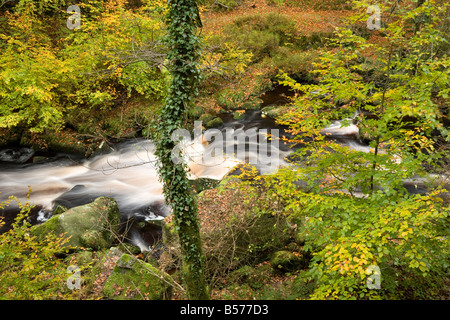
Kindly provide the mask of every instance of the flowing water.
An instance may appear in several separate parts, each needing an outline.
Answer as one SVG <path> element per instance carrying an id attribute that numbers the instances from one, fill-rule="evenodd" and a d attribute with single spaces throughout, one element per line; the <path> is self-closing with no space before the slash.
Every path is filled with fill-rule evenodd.
<path id="1" fill-rule="evenodd" d="M 40 223 L 48 219 L 57 204 L 61 204 L 69 208 L 91 202 L 98 196 L 108 196 L 116 199 L 123 219 L 138 218 L 146 220 L 162 219 L 171 213 L 164 203 L 162 192 L 162 185 L 159 181 L 155 167 L 154 144 L 148 140 L 140 139 L 117 144 L 111 152 L 88 159 L 74 159 L 64 156 L 45 163 L 23 163 L 33 155 L 29 149 L 0 150 L 0 180 L 0 203 L 13 194 L 24 202 L 30 189 L 29 202 L 35 206 L 31 216 L 32 223 Z M 261 144 L 268 142 L 267 137 L 258 132 L 262 129 L 270 130 L 279 129 L 279 136 L 290 136 L 285 127 L 277 126 L 272 118 L 262 117 L 261 110 L 247 111 L 244 120 L 234 120 L 231 114 L 221 115 L 225 125 L 219 128 L 225 137 L 225 131 L 230 129 L 243 130 L 257 136 L 243 141 L 224 141 L 214 140 L 208 144 L 204 139 L 189 141 L 187 150 L 191 179 L 206 178 L 220 180 L 236 165 L 251 158 Z M 337 122 L 326 128 L 326 132 L 343 145 L 365 152 L 370 148 L 359 141 L 357 127 L 353 125 L 342 128 Z M 272 172 L 280 165 L 286 165 L 285 159 L 292 151 L 288 144 L 280 142 L 279 145 L 270 145 L 268 155 L 277 157 L 279 161 L 262 163 L 255 166 L 263 173 Z M 5 230 L 18 212 L 17 205 L 12 204 L 0 212 L 5 217 L 6 225 L 0 232 Z M 213 162 L 204 161 L 201 155 L 215 153 L 212 149 L 228 151 L 215 157 Z M 134 231 L 131 240 L 142 248 L 147 247 L 143 238 Z M 266 96 L 265 105 L 276 105 L 281 99 L 275 94 Z M 229 151 L 238 150 L 240 143 L 247 151 L 244 158 Z M 231 142 L 232 148 L 228 148 Z"/>
<path id="2" fill-rule="evenodd" d="M 78 205 L 82 202 L 88 203 L 91 198 L 101 195 L 114 197 L 117 201 L 123 215 L 129 216 L 143 211 L 152 204 L 163 202 L 162 185 L 158 180 L 155 164 L 154 145 L 151 140 L 141 140 L 130 141 L 114 146 L 114 150 L 109 153 L 84 160 L 73 160 L 66 157 L 45 163 L 27 164 L 0 162 L 0 201 L 5 200 L 8 196 L 13 195 L 25 202 L 28 190 L 31 189 L 30 198 L 30 203 L 37 205 L 43 210 L 51 211 L 56 204 Z M 236 157 L 232 154 L 216 156 L 214 163 L 204 162 L 197 156 L 215 148 L 221 148 L 216 141 L 209 144 L 204 141 L 196 141 L 189 144 L 188 156 L 191 178 L 207 178 L 219 180 L 236 165 L 244 160 Z M 245 129 L 256 126 L 260 119 L 262 125 L 268 122 L 259 117 L 259 120 L 226 121 L 222 129 L 228 128 Z M 161 212 L 149 212 L 155 216 L 167 216 L 168 210 L 160 208 Z M 285 151 L 275 150 L 280 152 L 280 158 L 291 152 L 284 146 Z M 242 143 L 248 147 L 251 142 L 247 141 Z M 234 145 L 239 145 L 240 141 L 234 141 Z"/>
<path id="3" fill-rule="evenodd" d="M 134 217 L 142 217 L 147 220 L 160 219 L 170 214 L 169 209 L 165 206 L 162 191 L 162 185 L 158 179 L 155 165 L 154 144 L 149 140 L 142 139 L 125 142 L 115 146 L 112 152 L 89 159 L 74 160 L 64 156 L 45 163 L 22 163 L 0 162 L 0 202 L 5 200 L 12 194 L 24 202 L 30 189 L 29 202 L 36 206 L 31 215 L 32 223 L 40 223 L 48 219 L 58 203 L 69 208 L 91 202 L 98 196 L 108 196 L 116 199 L 123 219 Z M 243 120 L 234 120 L 231 115 L 221 115 L 225 123 L 221 129 L 225 138 L 225 130 L 240 129 L 258 136 L 247 135 L 247 141 L 214 141 L 208 144 L 203 140 L 189 142 L 187 150 L 191 179 L 204 178 L 220 180 L 236 165 L 247 160 L 256 152 L 259 144 L 267 142 L 266 138 L 260 135 L 258 129 L 265 129 L 269 132 L 274 129 L 279 130 L 279 136 L 289 136 L 284 127 L 276 126 L 273 119 L 261 117 L 261 111 L 250 111 Z M 268 155 L 277 157 L 279 161 L 256 164 L 260 172 L 267 173 L 275 171 L 279 165 L 286 165 L 285 159 L 292 151 L 287 144 L 280 142 L 278 146 L 269 144 Z M 216 156 L 213 162 L 202 159 L 202 155 L 216 149 L 226 151 L 230 144 L 235 152 Z M 18 210 L 17 205 L 13 203 L 3 211 L 8 227 Z M 5 160 L 21 159 L 30 154 L 29 150 L 23 149 L 7 153 L 16 157 Z M 243 145 L 247 151 L 244 157 L 236 155 L 239 145 Z M 349 139 L 348 143 L 359 145 L 355 140 Z"/>
<path id="4" fill-rule="evenodd" d="M 32 223 L 41 223 L 50 217 L 57 204 L 61 204 L 69 208 L 91 202 L 98 196 L 108 196 L 116 199 L 123 219 L 134 217 L 144 217 L 147 221 L 162 218 L 170 214 L 162 194 L 162 185 L 158 179 L 155 165 L 154 144 L 149 140 L 140 139 L 114 145 L 111 152 L 88 159 L 74 159 L 67 155 L 61 155 L 43 163 L 32 163 L 33 151 L 23 147 L 0 150 L 0 203 L 12 195 L 25 202 L 29 191 L 29 202 L 35 206 L 31 215 Z M 204 178 L 219 180 L 239 163 L 248 160 L 257 150 L 259 144 L 268 140 L 256 130 L 261 129 L 278 129 L 282 135 L 287 135 L 284 128 L 277 126 L 272 118 L 262 118 L 260 110 L 248 112 L 243 120 L 234 120 L 231 115 L 221 115 L 225 123 L 220 129 L 225 138 L 225 130 L 241 129 L 250 134 L 247 140 L 220 141 L 216 139 L 208 142 L 203 139 L 189 141 L 185 146 L 191 179 Z M 269 145 L 268 153 L 279 158 L 279 162 L 261 164 L 259 168 L 261 172 L 272 172 L 284 163 L 284 159 L 291 151 L 287 145 L 281 143 L 278 147 Z M 285 95 L 287 90 L 280 88 L 263 96 L 264 105 L 274 105 L 287 102 Z M 19 210 L 14 202 L 1 213 L 5 217 L 6 225 L 0 232 L 6 230 Z M 215 150 L 225 151 L 221 153 L 216 152 L 213 161 L 205 161 L 202 154 L 214 154 Z M 234 152 L 242 146 L 247 150 L 243 158 Z"/>

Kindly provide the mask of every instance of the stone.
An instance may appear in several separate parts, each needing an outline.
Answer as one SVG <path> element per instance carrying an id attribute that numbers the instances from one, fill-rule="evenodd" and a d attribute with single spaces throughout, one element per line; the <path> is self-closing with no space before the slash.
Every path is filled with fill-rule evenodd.
<path id="1" fill-rule="evenodd" d="M 199 121 L 201 121 L 203 125 L 204 125 L 215 118 L 213 115 L 209 114 L 204 114 L 200 116 Z"/>
<path id="2" fill-rule="evenodd" d="M 260 108 L 263 101 L 262 100 L 258 98 L 254 98 L 254 99 L 247 101 L 242 105 L 242 109 L 249 110 L 256 110 Z"/>
<path id="3" fill-rule="evenodd" d="M 11 148 L 0 150 L 0 161 L 16 163 L 21 163 L 21 164 L 25 163 L 30 159 L 32 158 L 35 152 L 32 148 L 22 147 L 18 148 Z"/>
<path id="4" fill-rule="evenodd" d="M 53 200 L 53 209 L 56 209 L 58 205 L 70 209 L 74 207 L 85 205 L 94 202 L 98 198 L 102 196 L 100 193 L 93 193 L 92 191 L 88 190 L 87 186 L 83 185 L 75 185 L 73 188 L 65 192 Z"/>
<path id="5" fill-rule="evenodd" d="M 97 156 L 104 155 L 110 153 L 115 150 L 108 144 L 108 143 L 103 140 L 95 149 L 90 155 L 90 156 L 88 157 L 93 158 Z"/>
<path id="6" fill-rule="evenodd" d="M 69 239 L 65 246 L 70 247 L 82 247 L 97 250 L 108 248 L 112 245 L 115 236 L 119 231 L 120 215 L 117 203 L 114 199 L 106 197 L 99 197 L 92 203 L 72 208 L 63 213 L 53 216 L 45 222 L 32 228 L 32 233 L 38 237 L 43 237 L 48 233 L 53 233 L 57 235 L 63 234 Z"/>
<path id="7" fill-rule="evenodd" d="M 189 183 L 192 189 L 193 189 L 195 193 L 201 193 L 202 191 L 210 189 L 215 188 L 219 185 L 220 181 L 215 179 L 205 178 L 198 178 L 193 180 L 189 180 Z"/>
<path id="8" fill-rule="evenodd" d="M 121 251 L 126 252 L 133 254 L 137 254 L 141 253 L 141 252 L 140 248 L 130 243 L 121 243 L 118 247 Z"/>
<path id="9" fill-rule="evenodd" d="M 252 290 L 260 290 L 266 284 L 268 279 L 270 279 L 273 272 L 271 266 L 268 264 L 262 264 L 256 267 L 245 265 L 236 270 L 232 271 L 229 276 L 230 283 L 240 284 L 240 285 L 244 284 L 249 286 Z"/>
<path id="10" fill-rule="evenodd" d="M 136 258 L 127 254 L 123 254 L 117 262 L 112 272 L 106 281 L 102 292 L 107 298 L 120 300 L 133 299 L 140 300 L 144 299 L 153 300 L 157 300 L 170 299 L 172 294 L 172 281 L 168 275 L 150 264 Z"/>
<path id="11" fill-rule="evenodd" d="M 33 164 L 40 164 L 50 162 L 52 159 L 50 157 L 40 156 L 34 156 L 32 160 Z"/>
<path id="12" fill-rule="evenodd" d="M 300 269 L 301 265 L 301 258 L 293 253 L 288 251 L 282 250 L 274 253 L 271 259 L 270 258 L 270 263 L 273 269 L 278 270 L 284 272 L 292 272 Z"/>
<path id="13" fill-rule="evenodd" d="M 209 121 L 205 124 L 205 126 L 207 129 L 211 128 L 215 128 L 219 127 L 223 125 L 223 120 L 219 117 L 215 117 L 215 118 Z"/>
<path id="14" fill-rule="evenodd" d="M 69 209 L 64 206 L 60 205 L 56 205 L 55 209 L 52 211 L 52 215 L 56 215 L 61 214 L 67 211 Z"/>

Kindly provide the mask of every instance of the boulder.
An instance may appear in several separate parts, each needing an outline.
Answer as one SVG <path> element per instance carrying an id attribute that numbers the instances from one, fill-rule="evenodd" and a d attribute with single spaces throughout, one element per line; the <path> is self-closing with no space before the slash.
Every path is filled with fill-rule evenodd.
<path id="1" fill-rule="evenodd" d="M 52 212 L 52 214 L 53 216 L 64 213 L 65 212 L 69 209 L 68 208 L 64 206 L 60 205 L 56 205 Z"/>
<path id="2" fill-rule="evenodd" d="M 202 123 L 204 125 L 215 118 L 215 116 L 214 115 L 205 113 L 206 114 L 202 114 L 198 120 L 200 120 Z"/>
<path id="3" fill-rule="evenodd" d="M 123 252 L 127 252 L 131 254 L 137 255 L 137 254 L 141 253 L 141 252 L 140 248 L 130 243 L 126 243 L 124 242 L 120 244 L 119 243 L 118 249 L 122 251 Z"/>
<path id="4" fill-rule="evenodd" d="M 58 207 L 56 206 L 61 206 L 68 209 L 79 206 L 85 205 L 91 203 L 103 195 L 99 192 L 95 193 L 88 189 L 88 187 L 84 185 L 75 185 L 73 188 L 65 192 L 53 200 L 53 211 Z"/>
<path id="5" fill-rule="evenodd" d="M 202 191 L 210 189 L 215 188 L 219 185 L 220 181 L 215 179 L 205 178 L 196 178 L 198 179 L 189 180 L 189 183 L 191 187 L 194 191 L 196 193 L 201 193 Z"/>
<path id="6" fill-rule="evenodd" d="M 273 269 L 278 270 L 284 272 L 292 272 L 300 269 L 302 265 L 302 258 L 297 255 L 293 253 L 288 251 L 282 250 L 283 251 L 278 251 L 274 253 L 270 261 L 270 263 Z"/>
<path id="7" fill-rule="evenodd" d="M 224 122 L 223 121 L 220 117 L 215 117 L 215 118 L 209 121 L 205 124 L 206 129 L 215 128 L 222 126 Z"/>
<path id="8" fill-rule="evenodd" d="M 262 100 L 258 98 L 255 98 L 245 102 L 242 106 L 242 109 L 249 110 L 256 110 L 260 108 L 263 101 Z"/>
<path id="9" fill-rule="evenodd" d="M 120 215 L 117 203 L 114 199 L 106 197 L 99 197 L 92 203 L 72 208 L 65 212 L 54 216 L 42 224 L 32 227 L 32 233 L 39 238 L 44 236 L 48 233 L 53 233 L 57 235 L 64 234 L 69 240 L 64 246 L 73 247 L 83 247 L 98 250 L 105 248 L 109 248 L 112 244 L 114 239 L 114 235 L 119 232 Z"/>
<path id="10" fill-rule="evenodd" d="M 94 158 L 94 157 L 107 154 L 112 152 L 113 150 L 114 152 L 114 148 L 109 145 L 108 143 L 103 140 L 95 149 L 89 156 L 90 158 Z"/>
<path id="11" fill-rule="evenodd" d="M 0 150 L 0 161 L 16 163 L 20 163 L 21 164 L 25 163 L 30 159 L 32 158 L 35 152 L 32 148 L 22 147 L 18 148 L 11 148 Z"/>
<path id="12" fill-rule="evenodd" d="M 40 164 L 47 163 L 52 161 L 52 158 L 43 156 L 34 156 L 32 160 L 33 164 Z"/>
<path id="13" fill-rule="evenodd" d="M 103 289 L 103 293 L 107 298 L 121 300 L 132 299 L 143 300 L 141 299 L 156 300 L 170 299 L 172 294 L 172 282 L 169 276 L 152 265 L 127 254 L 123 254 L 117 262 L 112 272 L 106 281 Z"/>
<path id="14" fill-rule="evenodd" d="M 267 116 L 274 119 L 281 114 L 282 107 L 274 106 L 268 106 L 261 109 L 262 116 L 263 118 L 266 116 Z"/>

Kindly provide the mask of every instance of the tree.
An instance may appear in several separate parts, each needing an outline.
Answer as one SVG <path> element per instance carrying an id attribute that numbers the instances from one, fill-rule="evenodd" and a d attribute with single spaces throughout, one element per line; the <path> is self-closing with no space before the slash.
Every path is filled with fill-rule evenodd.
<path id="1" fill-rule="evenodd" d="M 300 85 L 285 75 L 282 82 L 304 93 L 281 119 L 281 123 L 289 125 L 292 131 L 305 146 L 299 153 L 305 161 L 299 166 L 280 171 L 273 183 L 277 184 L 274 193 L 286 202 L 286 212 L 304 222 L 301 232 L 314 256 L 309 275 L 320 284 L 313 298 L 407 298 L 438 296 L 439 286 L 445 285 L 449 243 L 448 238 L 449 210 L 440 197 L 439 187 L 426 194 L 411 195 L 404 188 L 404 179 L 426 178 L 430 172 L 425 169 L 434 168 L 448 155 L 448 149 L 440 147 L 450 140 L 447 130 L 442 123 L 444 110 L 448 108 L 449 76 L 447 71 L 450 61 L 444 49 L 448 41 L 441 29 L 449 5 L 431 0 L 418 3 L 411 2 L 383 1 L 381 5 L 383 27 L 365 37 L 353 31 L 366 22 L 368 1 L 354 1 L 365 13 L 353 16 L 349 27 L 337 29 L 331 46 L 324 51 L 315 66 L 317 85 Z M 326 138 L 323 129 L 340 118 L 343 127 L 356 123 L 362 137 L 370 144 L 365 151 L 351 149 Z M 366 286 L 367 272 L 372 265 L 380 267 L 383 281 L 382 290 L 371 290 Z M 292 181 L 305 181 L 302 191 L 292 185 Z M 422 287 L 416 292 L 411 292 L 409 286 Z"/>
<path id="2" fill-rule="evenodd" d="M 73 17 L 66 12 L 69 4 L 62 0 L 22 0 L 8 2 L 2 7 L 0 3 L 0 131 L 6 136 L 16 132 L 24 137 L 21 143 L 30 143 L 38 138 L 53 140 L 63 131 L 70 132 L 73 128 L 78 134 L 77 139 L 87 142 L 87 136 L 97 140 L 126 134 L 150 120 L 144 118 L 127 121 L 126 109 L 134 104 L 126 102 L 143 99 L 157 103 L 165 97 L 168 72 L 162 72 L 157 66 L 162 66 L 166 56 L 162 44 L 161 15 L 154 12 L 165 10 L 160 0 L 154 0 L 145 7 L 141 3 L 137 9 L 129 9 L 125 0 L 91 0 L 78 2 L 82 15 L 80 29 L 67 29 L 68 18 Z"/>
<path id="3" fill-rule="evenodd" d="M 169 10 L 166 18 L 168 26 L 167 41 L 169 49 L 168 59 L 171 63 L 171 80 L 170 91 L 161 112 L 154 139 L 156 146 L 155 154 L 158 158 L 158 171 L 164 187 L 163 191 L 166 201 L 172 209 L 176 230 L 178 234 L 181 248 L 183 274 L 189 299 L 208 299 L 209 295 L 207 289 L 203 266 L 204 259 L 203 255 L 196 201 L 191 191 L 186 171 L 186 165 L 182 163 L 178 164 L 172 161 L 171 153 L 175 146 L 175 142 L 171 138 L 172 133 L 177 129 L 182 127 L 191 98 L 197 94 L 196 84 L 200 78 L 198 66 L 199 48 L 199 37 L 197 33 L 197 27 L 201 26 L 198 8 L 195 0 L 170 0 L 169 5 Z"/>

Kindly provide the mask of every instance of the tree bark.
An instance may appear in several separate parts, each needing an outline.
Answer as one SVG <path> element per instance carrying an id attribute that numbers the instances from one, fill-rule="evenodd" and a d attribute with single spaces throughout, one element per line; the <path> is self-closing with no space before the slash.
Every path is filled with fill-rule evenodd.
<path id="1" fill-rule="evenodd" d="M 182 163 L 176 163 L 172 161 L 171 153 L 176 145 L 171 139 L 173 131 L 183 126 L 185 118 L 186 110 L 196 92 L 196 87 L 199 77 L 199 71 L 197 64 L 199 53 L 199 41 L 197 28 L 201 26 L 199 13 L 196 0 L 169 0 L 169 11 L 166 18 L 168 29 L 167 43 L 169 48 L 168 58 L 170 62 L 170 70 L 172 77 L 169 93 L 160 115 L 156 130 L 156 138 L 154 138 L 158 160 L 158 172 L 163 185 L 163 191 L 166 201 L 171 208 L 174 218 L 175 228 L 178 234 L 181 248 L 183 279 L 189 299 L 200 300 L 210 299 L 204 274 L 204 260 L 200 235 L 200 227 L 196 200 L 189 185 L 186 165 Z"/>

